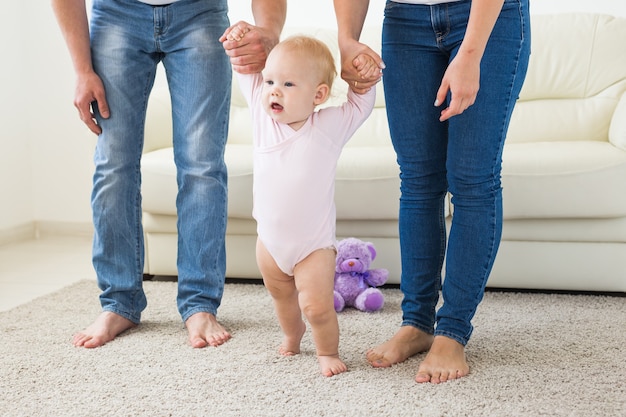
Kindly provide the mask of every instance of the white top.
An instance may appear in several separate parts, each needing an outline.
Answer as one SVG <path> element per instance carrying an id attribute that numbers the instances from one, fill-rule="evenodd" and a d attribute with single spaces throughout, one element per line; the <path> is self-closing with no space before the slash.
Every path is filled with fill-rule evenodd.
<path id="1" fill-rule="evenodd" d="M 137 0 L 139 1 L 147 4 L 154 5 L 162 5 L 169 4 L 180 0 Z"/>
<path id="2" fill-rule="evenodd" d="M 416 4 L 429 5 L 434 5 L 438 4 L 454 2 L 460 0 L 391 0 L 398 3 Z"/>

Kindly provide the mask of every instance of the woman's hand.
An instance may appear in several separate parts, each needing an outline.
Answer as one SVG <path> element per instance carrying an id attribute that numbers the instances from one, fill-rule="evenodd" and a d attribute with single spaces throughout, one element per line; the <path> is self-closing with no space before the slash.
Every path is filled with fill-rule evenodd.
<path id="1" fill-rule="evenodd" d="M 472 56 L 464 54 L 460 51 L 458 55 L 453 59 L 446 71 L 436 97 L 435 106 L 438 107 L 445 103 L 448 92 L 450 92 L 451 98 L 449 105 L 441 111 L 440 121 L 444 121 L 454 116 L 462 113 L 474 103 L 479 89 L 480 77 L 480 59 L 476 59 Z"/>
<path id="2" fill-rule="evenodd" d="M 373 86 L 381 80 L 384 64 L 379 55 L 366 45 L 356 41 L 351 41 L 346 44 L 342 45 L 341 54 L 341 78 L 345 80 L 354 91 L 361 94 L 366 92 Z"/>

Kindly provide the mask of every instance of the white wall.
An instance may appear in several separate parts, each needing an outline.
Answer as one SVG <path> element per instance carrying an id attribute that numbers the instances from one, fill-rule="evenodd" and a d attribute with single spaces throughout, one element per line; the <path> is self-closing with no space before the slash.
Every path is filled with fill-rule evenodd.
<path id="1" fill-rule="evenodd" d="M 37 2 L 36 6 L 29 1 L 12 1 L 2 5 L 6 17 L 0 27 L 0 38 L 4 40 L 2 64 L 0 68 L 0 195 L 2 199 L 0 206 L 0 243 L 3 231 L 14 229 L 33 222 L 90 224 L 91 219 L 89 204 L 92 170 L 92 157 L 95 138 L 81 123 L 73 106 L 74 78 L 71 62 L 48 1 Z M 578 11 L 597 12 L 626 16 L 626 0 L 531 0 L 532 14 Z M 287 25 L 335 27 L 336 23 L 331 0 L 319 1 L 289 0 Z M 242 19 L 252 19 L 248 0 L 230 0 L 232 22 Z M 385 0 L 371 0 L 367 24 L 381 24 Z"/>
<path id="2" fill-rule="evenodd" d="M 36 7 L 29 2 L 9 2 L 4 6 L 7 17 L 0 26 L 0 35 L 3 40 L 3 56 L 0 68 L 0 190 L 0 244 L 15 234 L 31 231 L 33 222 L 39 221 L 55 223 L 90 223 L 89 194 L 90 190 L 94 136 L 88 133 L 76 116 L 77 112 L 72 106 L 74 78 L 68 54 L 53 16 L 49 1 L 42 1 Z"/>
<path id="3" fill-rule="evenodd" d="M 44 7 L 36 8 L 28 8 L 32 30 L 29 42 L 36 53 L 28 54 L 32 76 L 31 87 L 46 99 L 44 104 L 38 111 L 37 123 L 30 125 L 32 152 L 34 219 L 38 221 L 59 222 L 91 222 L 90 195 L 93 153 L 96 136 L 89 131 L 78 118 L 78 111 L 73 107 L 74 77 L 70 58 L 52 12 L 49 1 L 44 1 Z"/>
<path id="4" fill-rule="evenodd" d="M 27 85 L 27 77 L 22 77 L 29 69 L 20 55 L 27 44 L 21 36 L 16 36 L 21 30 L 18 22 L 25 19 L 24 12 L 25 8 L 21 2 L 9 2 L 3 6 L 5 16 L 12 16 L 0 25 L 0 39 L 3 39 L 3 59 L 0 68 L 0 193 L 2 203 L 0 205 L 0 230 L 32 221 L 33 216 L 32 183 L 32 175 L 29 137 L 24 123 L 27 118 L 25 106 L 26 98 L 31 92 Z M 33 122 L 37 117 L 37 112 L 33 106 Z M 42 97 L 32 97 L 34 103 Z"/>

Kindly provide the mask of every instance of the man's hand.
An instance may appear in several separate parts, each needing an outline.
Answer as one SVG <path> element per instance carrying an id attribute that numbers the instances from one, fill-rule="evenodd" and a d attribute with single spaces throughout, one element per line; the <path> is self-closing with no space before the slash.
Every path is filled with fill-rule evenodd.
<path id="1" fill-rule="evenodd" d="M 100 78 L 93 72 L 90 73 L 82 74 L 78 76 L 74 102 L 75 107 L 78 109 L 80 118 L 91 131 L 96 134 L 103 133 L 101 128 L 97 123 L 92 108 L 92 103 L 96 103 L 100 114 L 103 118 L 108 118 L 110 113 L 103 84 Z"/>
<path id="2" fill-rule="evenodd" d="M 254 26 L 244 21 L 241 21 L 228 28 L 220 38 L 226 53 L 229 57 L 234 70 L 240 73 L 246 74 L 259 72 L 264 68 L 267 57 L 272 48 L 280 41 L 275 34 L 258 26 Z"/>

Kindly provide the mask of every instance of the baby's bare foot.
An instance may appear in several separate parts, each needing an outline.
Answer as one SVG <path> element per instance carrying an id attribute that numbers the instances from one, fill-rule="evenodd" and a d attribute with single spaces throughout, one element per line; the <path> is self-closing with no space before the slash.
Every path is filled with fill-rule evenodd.
<path id="1" fill-rule="evenodd" d="M 369 363 L 375 367 L 387 367 L 404 361 L 414 355 L 428 350 L 433 342 L 433 336 L 411 326 L 402 326 L 394 336 L 386 342 L 376 347 L 371 349 L 366 353 L 366 357 Z"/>
<path id="2" fill-rule="evenodd" d="M 294 356 L 300 353 L 300 350 L 299 343 L 293 343 L 289 341 L 287 337 L 285 337 L 282 343 L 279 345 L 278 350 L 279 354 L 283 356 Z"/>
<path id="3" fill-rule="evenodd" d="M 463 377 L 469 374 L 469 367 L 467 363 L 464 351 L 464 346 L 452 339 L 442 336 L 436 336 L 434 341 L 425 359 L 419 367 L 415 380 L 419 383 L 430 382 L 436 384 Z"/>
<path id="4" fill-rule="evenodd" d="M 192 315 L 186 320 L 185 325 L 188 331 L 190 344 L 195 348 L 202 348 L 207 346 L 211 346 L 215 347 L 221 345 L 230 339 L 231 337 L 230 333 L 219 323 L 214 315 L 206 312 L 200 312 Z"/>
<path id="5" fill-rule="evenodd" d="M 292 356 L 296 355 L 300 353 L 300 344 L 303 336 L 306 330 L 306 324 L 302 321 L 299 326 L 294 333 L 295 334 L 289 335 L 285 334 L 282 342 L 278 349 L 279 353 L 283 356 Z"/>
<path id="6" fill-rule="evenodd" d="M 73 336 L 72 344 L 77 347 L 95 348 L 103 345 L 114 339 L 117 335 L 137 325 L 133 322 L 117 314 L 109 311 L 103 311 L 89 327 Z"/>
<path id="7" fill-rule="evenodd" d="M 341 359 L 339 359 L 338 355 L 318 355 L 318 361 L 321 372 L 324 376 L 330 377 L 348 371 L 347 367 Z"/>

